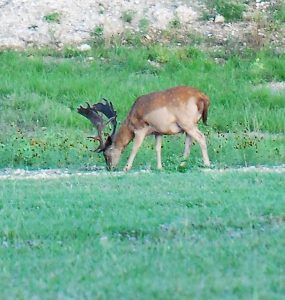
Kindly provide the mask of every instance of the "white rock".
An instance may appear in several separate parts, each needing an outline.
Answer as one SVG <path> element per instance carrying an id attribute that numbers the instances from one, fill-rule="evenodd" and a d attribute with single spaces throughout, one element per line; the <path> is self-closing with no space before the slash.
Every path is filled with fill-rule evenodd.
<path id="1" fill-rule="evenodd" d="M 77 47 L 78 50 L 83 52 L 88 51 L 92 50 L 91 49 L 91 46 L 87 44 L 82 44 Z"/>
<path id="2" fill-rule="evenodd" d="M 217 15 L 215 18 L 215 23 L 219 24 L 223 24 L 225 22 L 225 18 L 221 15 Z"/>

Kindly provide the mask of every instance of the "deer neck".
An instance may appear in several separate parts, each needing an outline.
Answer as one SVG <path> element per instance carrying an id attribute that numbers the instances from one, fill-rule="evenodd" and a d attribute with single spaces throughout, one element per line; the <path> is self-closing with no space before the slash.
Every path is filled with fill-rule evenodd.
<path id="1" fill-rule="evenodd" d="M 114 139 L 113 143 L 115 148 L 121 151 L 123 151 L 125 147 L 129 144 L 129 142 L 133 139 L 134 135 L 133 131 L 131 130 L 129 125 L 127 124 L 129 123 L 127 119 L 121 126 L 119 130 L 115 136 Z"/>

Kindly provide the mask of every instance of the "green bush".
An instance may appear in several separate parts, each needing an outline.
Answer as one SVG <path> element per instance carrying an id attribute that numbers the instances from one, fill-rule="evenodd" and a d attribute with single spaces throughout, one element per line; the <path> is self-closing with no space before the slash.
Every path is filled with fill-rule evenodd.
<path id="1" fill-rule="evenodd" d="M 234 21 L 242 19 L 244 11 L 245 11 L 245 5 L 243 1 L 229 0 L 231 1 L 225 0 L 210 0 L 212 1 L 207 1 L 207 5 L 210 9 L 215 11 L 219 14 L 225 17 L 226 21 Z"/>
<path id="2" fill-rule="evenodd" d="M 275 7 L 274 5 L 272 9 L 273 13 L 273 19 L 276 21 L 283 23 L 285 22 L 285 4 L 283 4 L 280 2 L 278 2 Z"/>
<path id="3" fill-rule="evenodd" d="M 126 10 L 128 11 L 124 11 L 122 14 L 121 18 L 124 22 L 129 23 L 131 23 L 135 14 L 135 12 L 131 10 Z"/>
<path id="4" fill-rule="evenodd" d="M 44 20 L 49 23 L 58 23 L 59 25 L 60 21 L 61 15 L 59 12 L 52 12 L 48 14 L 43 17 Z"/>
<path id="5" fill-rule="evenodd" d="M 149 30 L 149 20 L 146 18 L 142 18 L 139 22 L 139 26 L 140 32 L 145 33 Z"/>
<path id="6" fill-rule="evenodd" d="M 105 43 L 104 34 L 104 29 L 103 25 L 99 25 L 94 28 L 94 29 L 91 33 L 92 42 L 97 46 L 102 45 L 106 44 Z"/>

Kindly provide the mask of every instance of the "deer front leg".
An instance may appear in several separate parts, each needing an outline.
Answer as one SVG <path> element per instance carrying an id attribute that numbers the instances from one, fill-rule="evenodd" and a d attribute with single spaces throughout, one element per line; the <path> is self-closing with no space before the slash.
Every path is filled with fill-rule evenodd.
<path id="1" fill-rule="evenodd" d="M 124 171 L 129 171 L 131 168 L 136 155 L 146 135 L 146 132 L 144 131 L 136 131 L 135 134 L 133 146 L 132 150 L 126 165 L 124 168 Z"/>
<path id="2" fill-rule="evenodd" d="M 162 169 L 161 155 L 161 151 L 162 137 L 161 135 L 155 135 L 156 145 L 157 162 L 157 169 Z"/>

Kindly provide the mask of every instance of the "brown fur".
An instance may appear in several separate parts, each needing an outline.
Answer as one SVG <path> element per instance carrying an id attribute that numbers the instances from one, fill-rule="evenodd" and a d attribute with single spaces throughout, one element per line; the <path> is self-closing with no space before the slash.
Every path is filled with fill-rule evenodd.
<path id="1" fill-rule="evenodd" d="M 198 109 L 199 111 L 202 115 L 202 120 L 204 124 L 207 124 L 208 108 L 210 104 L 209 99 L 206 95 L 202 94 L 201 93 L 200 97 L 197 102 Z"/>
<path id="2" fill-rule="evenodd" d="M 117 134 L 115 135 L 113 143 L 116 144 L 116 145 L 118 148 L 123 150 L 129 143 L 133 138 L 134 136 L 134 132 L 130 129 L 129 122 L 129 118 L 127 118 L 123 124 L 121 126 Z"/>
<path id="3" fill-rule="evenodd" d="M 152 93 L 138 97 L 134 103 L 126 119 L 123 123 L 118 132 L 114 136 L 112 145 L 109 151 L 107 150 L 108 155 L 112 156 L 112 153 L 116 153 L 116 157 L 120 154 L 132 139 L 134 139 L 134 146 L 125 170 L 130 169 L 137 151 L 146 135 L 152 134 L 156 135 L 175 134 L 181 132 L 185 132 L 197 140 L 201 147 L 205 164 L 209 166 L 209 161 L 206 147 L 205 138 L 202 133 L 198 130 L 197 125 L 198 121 L 202 118 L 203 122 L 206 123 L 207 119 L 208 108 L 210 104 L 209 98 L 199 90 L 192 87 L 184 86 L 180 86 L 161 91 Z M 109 160 L 112 161 L 111 157 Z"/>

